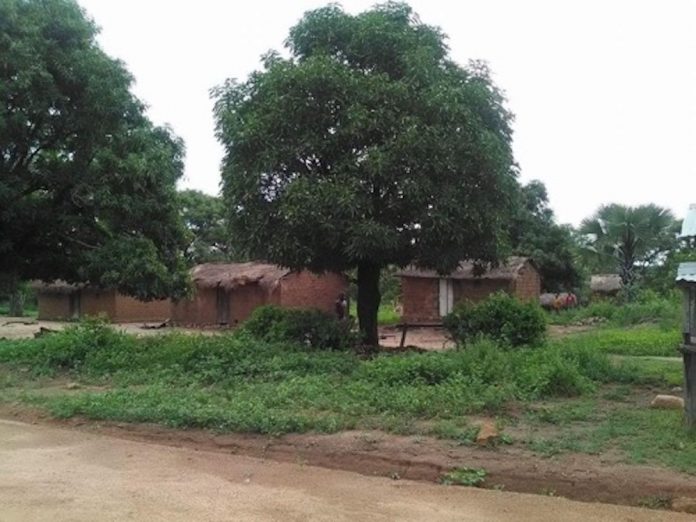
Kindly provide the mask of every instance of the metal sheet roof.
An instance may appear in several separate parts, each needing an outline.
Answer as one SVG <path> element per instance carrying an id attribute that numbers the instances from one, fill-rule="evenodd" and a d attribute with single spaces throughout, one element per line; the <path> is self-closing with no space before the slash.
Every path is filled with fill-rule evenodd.
<path id="1" fill-rule="evenodd" d="M 678 268 L 678 272 L 676 280 L 677 282 L 696 283 L 696 262 L 688 262 L 684 263 L 681 263 Z"/>
<path id="2" fill-rule="evenodd" d="M 683 222 L 680 237 L 696 237 L 696 204 L 691 204 L 688 212 Z"/>

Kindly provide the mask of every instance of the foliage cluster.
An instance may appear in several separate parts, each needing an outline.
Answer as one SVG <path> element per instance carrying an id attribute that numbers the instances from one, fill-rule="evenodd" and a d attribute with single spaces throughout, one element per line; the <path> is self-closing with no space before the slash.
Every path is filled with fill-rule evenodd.
<path id="1" fill-rule="evenodd" d="M 132 77 L 121 62 L 106 55 L 97 43 L 98 29 L 74 0 L 2 0 L 0 8 L 0 138 L 0 275 L 20 280 L 34 279 L 88 281 L 146 299 L 182 295 L 186 289 L 186 277 L 181 252 L 185 233 L 178 214 L 176 183 L 183 173 L 184 145 L 168 127 L 157 127 L 148 120 L 144 104 L 131 93 Z"/>
<path id="2" fill-rule="evenodd" d="M 258 307 L 244 324 L 244 329 L 257 339 L 272 342 L 301 343 L 313 348 L 334 350 L 353 348 L 357 341 L 351 331 L 350 321 L 339 321 L 334 316 L 318 310 L 294 309 L 283 308 L 272 305 Z"/>
<path id="3" fill-rule="evenodd" d="M 499 292 L 476 304 L 465 302 L 458 304 L 453 311 L 444 318 L 444 325 L 456 341 L 464 344 L 469 343 L 480 336 L 490 337 L 500 343 L 511 346 L 531 345 L 541 343 L 545 337 L 546 323 L 544 313 L 537 303 L 524 303 L 503 292 Z"/>

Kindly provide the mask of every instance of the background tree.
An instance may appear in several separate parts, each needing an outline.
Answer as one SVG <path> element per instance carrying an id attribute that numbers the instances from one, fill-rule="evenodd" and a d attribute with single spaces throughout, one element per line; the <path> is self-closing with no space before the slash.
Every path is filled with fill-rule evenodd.
<path id="1" fill-rule="evenodd" d="M 183 167 L 183 144 L 170 130 L 153 126 L 144 115 L 144 107 L 129 91 L 132 79 L 121 63 L 108 57 L 96 44 L 96 28 L 73 0 L 0 0 L 0 215 L 0 274 L 15 281 L 31 278 L 88 281 L 146 299 L 184 292 L 186 286 L 183 256 L 184 229 L 179 218 L 175 186 Z"/>
<path id="2" fill-rule="evenodd" d="M 265 57 L 263 67 L 242 84 L 231 80 L 213 91 L 218 136 L 226 150 L 223 169 L 223 195 L 228 209 L 233 238 L 246 253 L 294 268 L 307 268 L 317 271 L 357 268 L 358 316 L 363 343 L 377 345 L 377 313 L 380 301 L 379 282 L 382 266 L 414 264 L 447 272 L 463 259 L 495 260 L 500 257 L 499 239 L 508 219 L 516 183 L 511 150 L 510 115 L 485 66 L 475 63 L 462 68 L 449 58 L 444 35 L 436 28 L 423 24 L 404 3 L 387 3 L 352 17 L 335 4 L 308 12 L 291 31 L 286 43 L 291 55 L 287 60 L 272 52 Z"/>
<path id="3" fill-rule="evenodd" d="M 663 260 L 665 254 L 677 246 L 678 223 L 670 211 L 653 204 L 631 207 L 618 204 L 611 204 L 600 207 L 595 214 L 581 223 L 580 231 L 584 237 L 584 249 L 601 260 L 612 260 L 616 271 L 620 276 L 624 287 L 630 295 L 637 279 L 647 268 Z"/>
<path id="4" fill-rule="evenodd" d="M 179 191 L 179 202 L 181 214 L 185 226 L 189 233 L 188 243 L 184 250 L 186 260 L 189 265 L 193 265 L 207 262 L 226 261 L 232 258 L 229 246 L 229 236 L 225 216 L 224 205 L 219 197 L 209 195 L 199 191 L 190 189 Z"/>
<path id="5" fill-rule="evenodd" d="M 515 254 L 532 257 L 539 268 L 543 289 L 548 292 L 575 291 L 581 286 L 583 277 L 577 259 L 577 249 L 573 236 L 572 227 L 557 224 L 552 210 L 549 206 L 547 190 L 543 183 L 535 179 L 519 189 L 516 210 L 509 229 L 512 248 Z"/>

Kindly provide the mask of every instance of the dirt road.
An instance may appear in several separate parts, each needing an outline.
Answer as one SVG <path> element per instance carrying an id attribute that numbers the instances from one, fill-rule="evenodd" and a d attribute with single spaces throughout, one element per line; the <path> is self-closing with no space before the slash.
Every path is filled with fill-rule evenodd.
<path id="1" fill-rule="evenodd" d="M 4 522 L 25 521 L 111 521 L 134 520 L 152 521 L 295 520 L 339 520 L 520 521 L 692 521 L 687 515 L 608 505 L 582 503 L 556 498 L 371 477 L 297 464 L 279 463 L 246 457 L 141 443 L 74 431 L 0 420 L 0 520 Z"/>

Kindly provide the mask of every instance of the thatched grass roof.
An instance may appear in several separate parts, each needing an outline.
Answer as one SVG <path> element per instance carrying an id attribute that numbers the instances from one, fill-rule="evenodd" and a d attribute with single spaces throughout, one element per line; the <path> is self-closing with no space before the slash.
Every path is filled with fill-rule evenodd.
<path id="1" fill-rule="evenodd" d="M 591 276 L 590 284 L 590 288 L 593 293 L 606 294 L 614 294 L 620 291 L 622 287 L 621 277 L 617 274 L 597 274 Z"/>
<path id="2" fill-rule="evenodd" d="M 528 264 L 534 265 L 531 259 L 527 257 L 514 256 L 507 259 L 505 263 L 495 267 L 487 266 L 482 274 L 476 276 L 475 265 L 473 261 L 462 261 L 456 270 L 446 275 L 442 275 L 433 270 L 423 270 L 412 267 L 399 271 L 396 275 L 402 277 L 425 278 L 447 278 L 463 280 L 501 280 L 512 281 L 518 278 L 523 268 Z"/>
<path id="3" fill-rule="evenodd" d="M 38 293 L 67 295 L 79 290 L 83 289 L 88 286 L 84 283 L 74 284 L 61 280 L 56 280 L 51 282 L 47 282 L 35 280 L 31 282 L 30 287 Z"/>
<path id="4" fill-rule="evenodd" d="M 192 269 L 191 275 L 194 283 L 197 287 L 207 289 L 221 287 L 228 290 L 251 284 L 257 284 L 266 289 L 273 289 L 283 277 L 290 273 L 290 269 L 283 268 L 276 265 L 257 262 L 248 262 L 246 263 L 209 263 L 198 265 Z"/>

